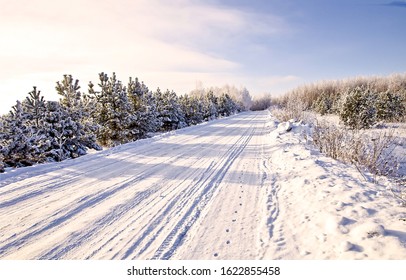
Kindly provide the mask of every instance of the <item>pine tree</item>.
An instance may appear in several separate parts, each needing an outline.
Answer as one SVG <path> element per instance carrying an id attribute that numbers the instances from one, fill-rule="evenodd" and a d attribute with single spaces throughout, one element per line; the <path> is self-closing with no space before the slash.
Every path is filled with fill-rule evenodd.
<path id="1" fill-rule="evenodd" d="M 204 99 L 204 120 L 208 121 L 211 120 L 216 119 L 218 116 L 218 100 L 216 96 L 214 95 L 213 91 L 210 91 L 206 93 Z"/>
<path id="2" fill-rule="evenodd" d="M 394 94 L 388 90 L 385 92 L 380 93 L 378 97 L 376 106 L 377 112 L 377 116 L 378 120 L 389 121 L 400 121 L 405 114 L 406 109 L 400 94 Z"/>
<path id="3" fill-rule="evenodd" d="M 185 120 L 185 116 L 180 105 L 178 98 L 175 92 L 167 90 L 163 94 L 158 87 L 154 95 L 155 95 L 157 101 L 158 117 L 162 124 L 161 129 L 164 131 L 168 131 L 178 129 L 187 126 Z"/>
<path id="4" fill-rule="evenodd" d="M 204 101 L 203 100 L 203 96 L 197 95 L 183 95 L 179 100 L 180 105 L 185 117 L 185 121 L 189 126 L 191 125 L 195 125 L 200 123 L 204 121 L 203 112 L 203 105 Z"/>
<path id="5" fill-rule="evenodd" d="M 125 87 L 122 84 L 116 77 L 115 72 L 110 78 L 103 72 L 99 74 L 100 83 L 98 84 L 101 89 L 100 91 L 95 91 L 93 83 L 89 83 L 89 93 L 95 101 L 96 107 L 93 113 L 93 118 L 98 125 L 97 140 L 104 146 L 113 146 L 131 141 L 131 133 L 129 133 L 127 129 L 131 120 L 129 117 L 131 108 L 128 99 Z"/>
<path id="6" fill-rule="evenodd" d="M 31 121 L 31 125 L 33 126 L 34 130 L 38 130 L 41 128 L 46 108 L 45 104 L 46 104 L 44 97 L 42 96 L 40 91 L 37 91 L 36 87 L 34 86 L 32 91 L 28 93 L 29 96 L 24 100 L 23 105 L 24 108 L 28 115 L 28 117 Z"/>
<path id="7" fill-rule="evenodd" d="M 71 123 L 70 126 L 74 128 L 73 133 L 70 137 L 70 157 L 76 157 L 83 154 L 87 147 L 88 148 L 97 150 L 101 150 L 101 148 L 96 142 L 96 137 L 95 133 L 97 129 L 90 118 L 90 108 L 93 104 L 90 103 L 90 98 L 80 92 L 79 80 L 74 81 L 71 75 L 64 75 L 64 79 L 60 82 L 57 82 L 56 89 L 57 93 L 61 96 L 60 102 L 60 108 L 57 110 L 60 111 L 65 123 Z"/>
<path id="8" fill-rule="evenodd" d="M 237 111 L 237 107 L 233 100 L 231 98 L 227 93 L 222 93 L 218 99 L 218 112 L 219 116 L 229 116 Z"/>
<path id="9" fill-rule="evenodd" d="M 42 162 L 46 159 L 41 152 L 38 144 L 43 137 L 39 132 L 38 125 L 43 121 L 38 119 L 33 119 L 33 116 L 25 110 L 25 106 L 18 100 L 16 104 L 12 109 L 3 119 L 3 129 L 2 127 L 3 134 L 0 145 L 4 164 L 11 167 L 29 166 L 38 162 Z"/>
<path id="10" fill-rule="evenodd" d="M 370 90 L 362 87 L 358 87 L 353 90 L 351 90 L 342 96 L 342 100 L 339 115 L 341 120 L 344 124 L 356 129 L 364 128 L 368 128 L 377 122 L 376 101 L 377 95 Z"/>
<path id="11" fill-rule="evenodd" d="M 132 140 L 136 140 L 141 139 L 147 137 L 148 133 L 154 132 L 158 130 L 161 125 L 158 119 L 158 114 L 156 110 L 156 101 L 152 95 L 148 88 L 143 82 L 139 82 L 138 77 L 134 80 L 130 77 L 127 89 L 127 93 L 130 104 L 131 110 L 131 114 L 128 127 L 129 132 L 132 136 Z"/>

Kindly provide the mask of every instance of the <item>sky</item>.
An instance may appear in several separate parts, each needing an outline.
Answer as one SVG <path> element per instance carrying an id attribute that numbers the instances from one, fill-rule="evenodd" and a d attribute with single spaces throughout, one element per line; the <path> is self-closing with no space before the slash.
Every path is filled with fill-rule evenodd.
<path id="1" fill-rule="evenodd" d="M 98 73 L 104 72 L 110 75 L 115 72 L 120 80 L 126 83 L 129 77 L 139 77 L 152 91 L 157 88 L 173 90 L 180 95 L 192 91 L 198 84 L 205 87 L 231 85 L 247 88 L 254 97 L 266 93 L 277 96 L 301 85 L 325 80 L 340 79 L 357 76 L 386 75 L 406 72 L 406 1 L 374 0 L 157 0 L 0 0 L 0 113 L 7 113 L 17 100 L 22 100 L 35 85 L 48 100 L 58 100 L 54 85 L 66 74 L 71 74 L 75 79 L 79 79 L 82 91 L 86 92 L 89 80 L 97 84 Z"/>

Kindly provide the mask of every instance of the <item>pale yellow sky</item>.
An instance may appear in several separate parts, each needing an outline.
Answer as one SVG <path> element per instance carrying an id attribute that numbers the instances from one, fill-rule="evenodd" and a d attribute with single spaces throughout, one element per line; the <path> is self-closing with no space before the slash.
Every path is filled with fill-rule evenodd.
<path id="1" fill-rule="evenodd" d="M 301 80 L 293 75 L 284 76 L 247 75 L 242 64 L 238 60 L 227 58 L 222 55 L 229 49 L 235 51 L 231 42 L 250 34 L 270 36 L 283 30 L 284 26 L 282 19 L 270 16 L 262 19 L 255 20 L 254 15 L 240 10 L 207 4 L 203 1 L 127 0 L 73 0 L 65 1 L 53 0 L 17 1 L 0 0 L 0 37 L 3 41 L 0 45 L 0 113 L 6 113 L 17 99 L 23 99 L 35 84 L 48 99 L 58 99 L 54 90 L 55 83 L 62 78 L 63 74 L 70 74 L 79 79 L 82 90 L 87 90 L 88 81 L 97 82 L 98 72 L 117 73 L 118 78 L 126 82 L 129 76 L 140 77 L 152 91 L 159 87 L 173 89 L 179 94 L 183 94 L 193 89 L 197 81 L 202 81 L 205 86 L 220 86 L 226 84 L 245 86 L 253 93 L 261 93 L 278 84 L 288 84 Z"/>

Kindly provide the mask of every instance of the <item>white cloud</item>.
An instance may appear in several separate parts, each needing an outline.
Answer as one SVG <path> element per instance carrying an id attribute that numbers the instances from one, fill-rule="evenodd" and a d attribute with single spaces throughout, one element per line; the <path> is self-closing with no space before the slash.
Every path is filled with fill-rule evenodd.
<path id="1" fill-rule="evenodd" d="M 192 90 L 196 80 L 205 80 L 205 84 L 221 85 L 227 83 L 239 85 L 241 81 L 249 81 L 246 74 L 242 75 L 243 65 L 236 59 L 226 58 L 229 47 L 236 48 L 249 41 L 252 36 L 270 36 L 286 29 L 282 19 L 269 15 L 261 15 L 208 3 L 204 1 L 126 0 L 117 1 L 107 0 L 74 0 L 66 1 L 44 0 L 30 1 L 24 0 L 16 1 L 0 0 L 0 36 L 2 40 L 0 47 L 0 96 L 2 100 L 22 99 L 35 84 L 43 91 L 47 98 L 55 98 L 54 89 L 55 82 L 61 79 L 63 74 L 68 73 L 81 80 L 82 88 L 86 89 L 88 80 L 96 81 L 98 72 L 117 72 L 119 78 L 126 79 L 131 75 L 162 87 L 166 87 L 184 93 L 187 87 Z M 0 114 L 11 108 L 9 102 L 2 102 Z"/>

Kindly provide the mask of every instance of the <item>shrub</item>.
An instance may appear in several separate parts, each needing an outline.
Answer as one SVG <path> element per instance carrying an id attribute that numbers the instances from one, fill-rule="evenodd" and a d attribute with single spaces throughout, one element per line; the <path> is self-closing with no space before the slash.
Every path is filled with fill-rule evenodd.
<path id="1" fill-rule="evenodd" d="M 364 170 L 370 172 L 374 177 L 373 181 L 376 181 L 376 176 L 389 176 L 394 177 L 398 176 L 399 159 L 393 155 L 393 149 L 395 148 L 397 139 L 394 135 L 394 131 L 386 132 L 380 132 L 373 135 L 367 134 L 358 130 L 353 130 L 349 131 L 344 128 L 338 127 L 324 123 L 319 123 L 314 126 L 312 136 L 313 142 L 317 148 L 328 156 L 341 161 L 354 164 L 360 171 Z"/>

